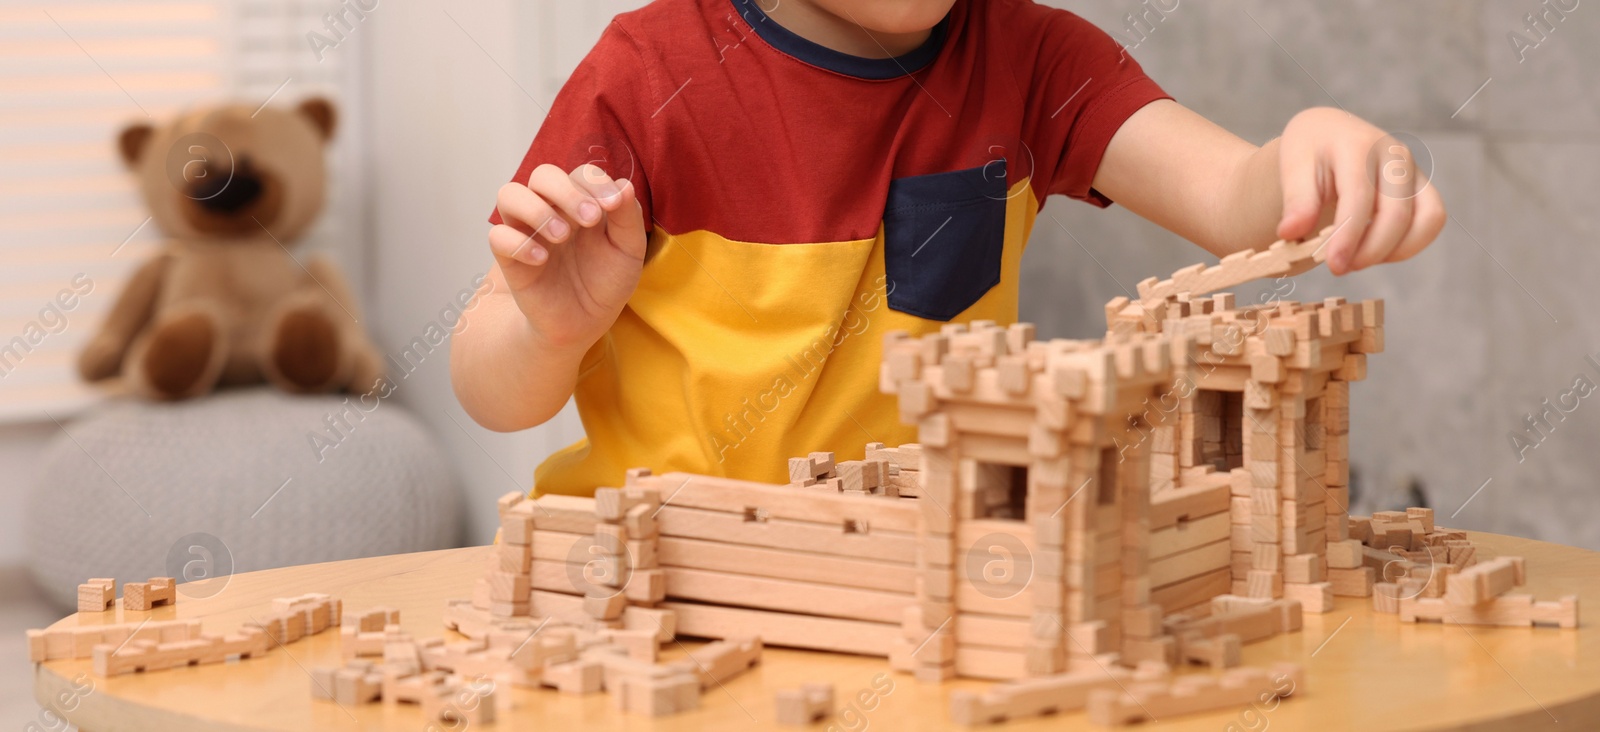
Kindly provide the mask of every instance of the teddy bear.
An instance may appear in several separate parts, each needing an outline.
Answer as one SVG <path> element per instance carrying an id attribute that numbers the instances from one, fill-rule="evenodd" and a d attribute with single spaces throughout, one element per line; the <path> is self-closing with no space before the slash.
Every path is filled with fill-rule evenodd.
<path id="1" fill-rule="evenodd" d="M 360 314 L 347 283 L 330 259 L 313 255 L 301 264 L 290 251 L 318 216 L 325 203 L 325 148 L 335 131 L 336 111 L 328 100 L 312 97 L 291 108 L 224 105 L 195 109 L 163 125 L 132 124 L 116 140 L 123 160 L 135 176 L 152 221 L 165 236 L 162 251 L 137 269 L 125 286 L 98 333 L 88 341 L 78 360 L 80 375 L 91 383 L 120 375 L 134 393 L 155 399 L 174 400 L 204 395 L 216 387 L 267 382 L 293 394 L 345 390 L 365 394 L 384 378 L 383 360 L 360 323 Z"/>

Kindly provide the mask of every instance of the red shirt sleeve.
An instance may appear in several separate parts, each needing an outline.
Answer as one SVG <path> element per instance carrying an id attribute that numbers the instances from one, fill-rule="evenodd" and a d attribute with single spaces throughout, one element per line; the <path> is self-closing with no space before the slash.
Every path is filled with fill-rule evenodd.
<path id="1" fill-rule="evenodd" d="M 1022 2 L 1017 10 L 1034 18 L 1012 20 L 1008 25 L 1037 37 L 1013 46 L 1026 49 L 1027 55 L 1018 66 L 1020 73 L 1032 73 L 1032 79 L 1022 87 L 1029 90 L 1023 138 L 1034 157 L 1034 189 L 1041 206 L 1047 195 L 1061 194 L 1105 208 L 1112 201 L 1091 187 L 1110 138 L 1135 111 L 1156 100 L 1170 97 L 1111 36 L 1074 13 Z"/>
<path id="2" fill-rule="evenodd" d="M 633 182 L 646 222 L 653 220 L 646 161 L 652 159 L 648 107 L 652 88 L 639 46 L 615 21 L 606 28 L 597 44 L 576 68 L 557 95 L 512 180 L 525 183 L 535 167 L 549 162 L 568 172 L 588 162 L 605 170 L 613 179 L 625 178 Z M 489 220 L 493 225 L 502 223 L 498 210 L 492 211 Z"/>

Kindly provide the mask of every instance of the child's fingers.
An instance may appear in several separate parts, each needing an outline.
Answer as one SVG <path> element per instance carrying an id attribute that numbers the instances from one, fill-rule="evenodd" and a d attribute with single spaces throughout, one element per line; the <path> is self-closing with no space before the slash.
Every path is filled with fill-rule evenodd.
<path id="1" fill-rule="evenodd" d="M 570 225 L 539 195 L 525 186 L 515 183 L 507 183 L 500 188 L 497 197 L 497 209 L 506 223 L 529 234 L 536 233 L 551 242 L 560 242 L 570 234 Z"/>
<path id="2" fill-rule="evenodd" d="M 605 211 L 616 211 L 622 201 L 621 191 L 618 182 L 614 180 L 601 168 L 592 164 L 585 164 L 576 168 L 570 173 L 569 177 L 577 187 L 595 199 Z"/>
<path id="3" fill-rule="evenodd" d="M 636 190 L 631 181 L 627 179 L 618 180 L 619 190 L 617 208 L 607 215 L 607 234 L 612 243 L 626 254 L 641 260 L 645 257 L 648 233 L 648 228 L 644 220 L 642 208 L 637 199 Z"/>
<path id="4" fill-rule="evenodd" d="M 1393 262 L 1404 261 L 1414 256 L 1437 238 L 1447 220 L 1446 210 L 1437 189 L 1427 183 L 1425 179 L 1419 185 L 1423 186 L 1419 193 L 1415 196 L 1413 218 L 1411 225 L 1404 238 L 1389 256 L 1388 261 Z"/>
<path id="5" fill-rule="evenodd" d="M 1333 225 L 1337 228 L 1332 235 L 1332 241 L 1328 242 L 1328 265 L 1333 274 L 1343 274 L 1350 271 L 1359 243 L 1365 235 L 1373 216 L 1375 191 L 1374 172 L 1370 170 L 1364 155 L 1347 154 L 1333 161 L 1334 185 L 1338 198 Z"/>
<path id="6" fill-rule="evenodd" d="M 502 224 L 492 227 L 489 233 L 490 248 L 497 258 L 511 260 L 533 266 L 542 265 L 548 258 L 548 252 L 536 237 L 511 226 Z"/>
<path id="7" fill-rule="evenodd" d="M 1323 195 L 1319 182 L 1317 157 L 1312 151 L 1292 148 L 1292 142 L 1280 142 L 1280 181 L 1283 192 L 1283 210 L 1276 234 L 1280 239 L 1289 240 L 1302 239 L 1312 233 L 1319 219 L 1323 206 Z"/>
<path id="8" fill-rule="evenodd" d="M 594 197 L 580 187 L 569 174 L 554 165 L 546 164 L 537 167 L 530 176 L 528 187 L 573 222 L 585 228 L 597 225 L 603 218 L 603 210 Z"/>
<path id="9" fill-rule="evenodd" d="M 1379 175 L 1387 176 L 1379 183 L 1378 194 L 1375 198 L 1376 210 L 1372 223 L 1357 248 L 1356 256 L 1351 263 L 1352 269 L 1359 270 L 1385 261 L 1399 244 L 1412 224 L 1414 205 L 1412 198 L 1415 192 L 1414 172 L 1408 171 L 1397 178 L 1380 171 Z"/>

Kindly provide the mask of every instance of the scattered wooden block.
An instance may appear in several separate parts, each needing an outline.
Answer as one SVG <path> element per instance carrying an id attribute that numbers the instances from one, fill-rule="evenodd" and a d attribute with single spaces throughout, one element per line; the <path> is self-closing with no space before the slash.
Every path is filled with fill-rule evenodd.
<path id="1" fill-rule="evenodd" d="M 1274 697 L 1285 697 L 1300 690 L 1303 685 L 1303 672 L 1298 664 L 1279 664 L 1266 669 L 1248 667 L 1233 669 L 1218 676 L 1185 676 L 1166 681 L 1132 683 L 1121 689 L 1100 689 L 1090 693 L 1087 706 L 1090 722 L 1105 726 L 1119 726 L 1203 711 L 1244 706 Z"/>
<path id="2" fill-rule="evenodd" d="M 193 640 L 202 637 L 200 620 L 170 620 L 166 621 L 147 621 L 97 625 L 68 629 L 26 631 L 30 661 L 38 662 L 66 659 L 91 659 L 95 647 L 104 644 L 117 646 L 129 641 L 149 641 L 164 643 Z"/>
<path id="3" fill-rule="evenodd" d="M 1179 657 L 1186 662 L 1205 664 L 1215 671 L 1239 666 L 1241 661 L 1242 645 L 1239 635 L 1228 633 L 1205 638 L 1195 632 L 1186 637 L 1179 638 Z"/>
<path id="4" fill-rule="evenodd" d="M 1306 612 L 1323 613 L 1331 611 L 1334 606 L 1334 595 L 1332 583 L 1325 581 L 1313 583 L 1285 583 L 1283 590 L 1283 598 L 1300 602 Z"/>
<path id="5" fill-rule="evenodd" d="M 191 665 L 222 662 L 231 658 L 249 658 L 266 652 L 269 646 L 267 636 L 258 629 L 246 628 L 237 633 L 224 636 L 202 635 L 197 639 L 164 643 L 151 640 L 133 640 L 119 647 L 108 644 L 96 645 L 93 650 L 93 669 L 95 674 L 104 677 L 158 670 Z"/>
<path id="6" fill-rule="evenodd" d="M 722 682 L 751 668 L 760 662 L 763 645 L 760 637 L 745 637 L 717 641 L 690 652 L 687 660 L 677 662 L 673 665 L 687 672 L 695 674 L 703 688 Z"/>
<path id="7" fill-rule="evenodd" d="M 1373 585 L 1375 581 L 1375 570 L 1371 567 L 1360 567 L 1348 569 L 1329 569 L 1328 574 L 1334 596 L 1359 597 L 1366 597 L 1371 595 Z"/>
<path id="8" fill-rule="evenodd" d="M 606 686 L 611 695 L 615 707 L 630 713 L 654 717 L 671 715 L 698 708 L 700 703 L 701 685 L 694 673 L 677 672 L 662 676 L 639 674 L 608 675 Z"/>
<path id="9" fill-rule="evenodd" d="M 1353 538 L 1341 541 L 1332 541 L 1328 542 L 1326 555 L 1327 567 L 1331 569 L 1351 569 L 1363 566 L 1363 552 L 1361 540 Z"/>
<path id="10" fill-rule="evenodd" d="M 1557 601 L 1535 602 L 1529 594 L 1507 594 L 1470 606 L 1453 605 L 1443 598 L 1403 597 L 1398 605 L 1401 622 L 1438 621 L 1448 624 L 1523 627 L 1534 625 L 1554 625 L 1564 628 L 1576 628 L 1578 621 L 1578 604 L 1576 596 L 1566 596 Z"/>
<path id="11" fill-rule="evenodd" d="M 829 683 L 809 683 L 797 688 L 781 689 L 776 692 L 775 706 L 778 723 L 789 725 L 804 725 L 817 722 L 832 717 L 835 694 L 835 686 Z"/>
<path id="12" fill-rule="evenodd" d="M 1452 605 L 1463 606 L 1477 605 L 1502 595 L 1521 584 L 1520 580 L 1525 576 L 1522 557 L 1500 557 L 1454 572 L 1446 581 L 1445 599 Z"/>
<path id="13" fill-rule="evenodd" d="M 166 577 L 157 577 L 143 583 L 127 583 L 124 587 L 123 606 L 125 610 L 146 611 L 158 606 L 175 604 L 176 597 L 174 578 Z"/>
<path id="14" fill-rule="evenodd" d="M 1387 582 L 1374 583 L 1372 596 L 1373 608 L 1375 612 L 1390 614 L 1398 614 L 1402 590 L 1399 584 Z"/>
<path id="15" fill-rule="evenodd" d="M 82 613 L 95 612 L 103 612 L 111 608 L 115 601 L 116 595 L 116 580 L 111 578 L 96 578 L 78 586 L 77 605 L 78 612 Z"/>
<path id="16" fill-rule="evenodd" d="M 1105 667 L 1077 670 L 1062 674 L 995 684 L 982 693 L 963 689 L 951 692 L 951 718 L 955 723 L 963 725 L 993 724 L 1005 721 L 1041 716 L 1083 708 L 1093 691 L 1105 689 L 1116 689 L 1125 684 L 1135 682 L 1157 682 L 1168 678 L 1171 673 L 1166 663 L 1148 661 L 1139 664 L 1135 671 L 1111 664 Z"/>

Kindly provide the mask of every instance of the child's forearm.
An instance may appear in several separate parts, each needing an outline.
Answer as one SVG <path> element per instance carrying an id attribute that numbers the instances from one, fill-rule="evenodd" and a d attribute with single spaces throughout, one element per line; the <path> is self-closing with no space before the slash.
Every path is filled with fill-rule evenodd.
<path id="1" fill-rule="evenodd" d="M 580 364 L 588 345 L 577 343 L 562 345 L 549 344 L 534 330 L 495 271 L 477 305 L 464 314 L 451 346 L 451 374 L 455 394 L 467 413 L 482 426 L 492 430 L 507 432 L 530 428 L 546 422 L 559 412 L 573 393 Z"/>

